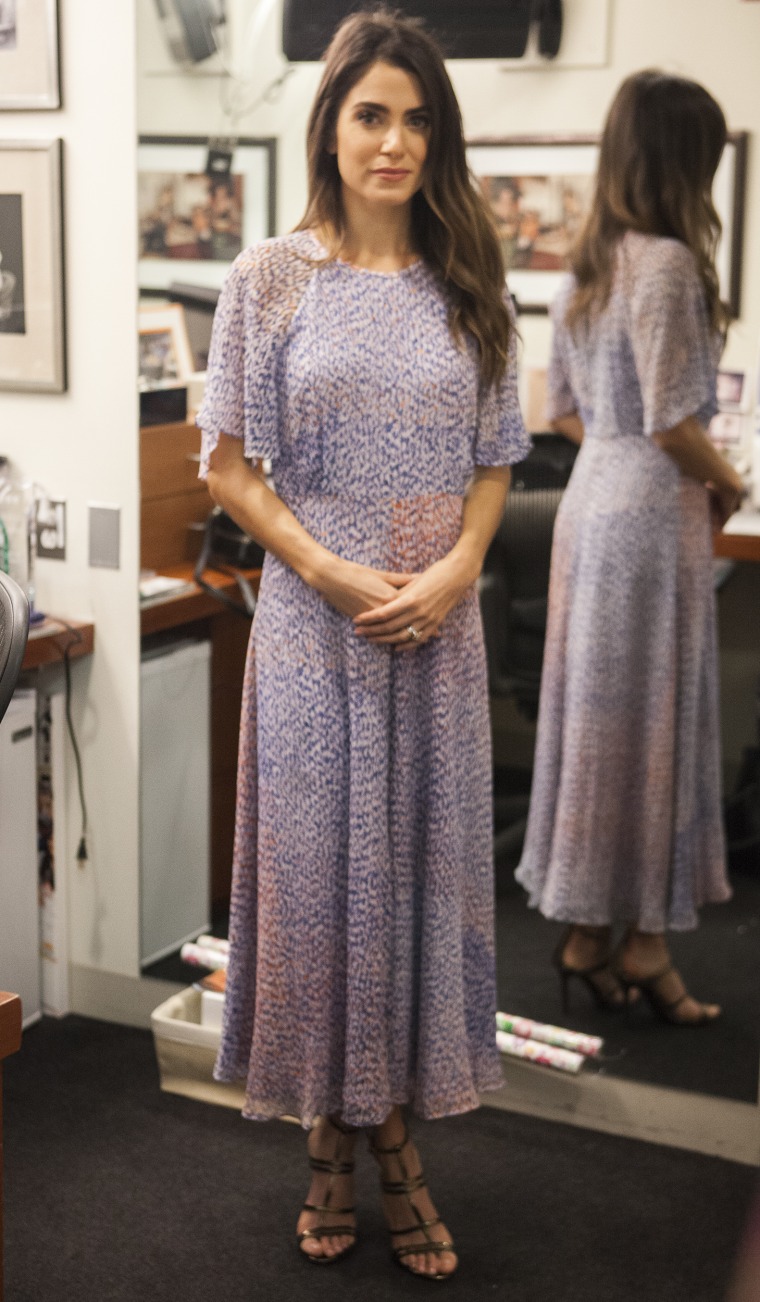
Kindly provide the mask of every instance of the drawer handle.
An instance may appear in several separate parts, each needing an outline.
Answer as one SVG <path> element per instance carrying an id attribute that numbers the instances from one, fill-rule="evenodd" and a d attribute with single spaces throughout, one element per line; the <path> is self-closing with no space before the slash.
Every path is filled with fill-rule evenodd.
<path id="1" fill-rule="evenodd" d="M 189 462 L 200 463 L 201 458 L 200 453 L 187 453 L 186 458 Z"/>

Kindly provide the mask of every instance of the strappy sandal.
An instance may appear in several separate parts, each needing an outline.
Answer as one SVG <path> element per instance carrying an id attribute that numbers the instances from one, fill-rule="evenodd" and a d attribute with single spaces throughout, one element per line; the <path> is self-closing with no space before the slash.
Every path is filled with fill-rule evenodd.
<path id="1" fill-rule="evenodd" d="M 296 1233 L 300 1255 L 316 1265 L 332 1264 L 345 1258 L 356 1246 L 357 1232 L 356 1226 L 347 1224 L 325 1225 L 319 1224 Z M 354 1162 L 340 1161 L 342 1137 L 353 1132 L 351 1127 L 344 1126 L 329 1116 L 326 1121 L 339 1133 L 334 1159 L 326 1159 L 308 1156 L 309 1165 L 312 1170 L 329 1174 L 324 1204 L 303 1203 L 301 1210 L 323 1214 L 346 1216 L 355 1212 L 355 1207 L 335 1207 L 331 1205 L 335 1178 L 342 1175 L 348 1175 L 354 1172 Z M 308 1238 L 319 1240 L 333 1236 L 351 1236 L 352 1242 L 340 1251 L 330 1255 L 323 1254 L 315 1255 L 304 1251 L 301 1245 Z"/>
<path id="2" fill-rule="evenodd" d="M 566 1016 L 569 1012 L 570 981 L 574 979 L 585 985 L 592 996 L 597 1008 L 613 1012 L 623 1011 L 633 999 L 632 994 L 638 984 L 632 981 L 628 989 L 614 967 L 611 955 L 607 954 L 601 961 L 584 968 L 571 967 L 566 964 L 563 956 L 572 932 L 576 930 L 590 938 L 596 937 L 596 932 L 574 924 L 565 930 L 552 956 L 552 962 L 559 975 L 561 990 L 562 1011 Z"/>
<path id="3" fill-rule="evenodd" d="M 677 1009 L 688 999 L 693 997 L 685 987 L 680 995 L 669 1001 L 658 987 L 662 981 L 672 973 L 676 974 L 683 985 L 683 980 L 674 965 L 669 962 L 666 967 L 648 977 L 635 977 L 619 967 L 616 970 L 617 978 L 626 991 L 634 986 L 638 988 L 654 1012 L 664 1021 L 672 1025 L 682 1027 L 700 1027 L 716 1021 L 721 1012 L 711 1015 L 703 1004 L 701 1015 L 693 1018 L 686 1018 L 677 1014 Z"/>
<path id="4" fill-rule="evenodd" d="M 406 1264 L 406 1258 L 418 1254 L 428 1255 L 434 1253 L 455 1252 L 452 1240 L 434 1240 L 429 1233 L 430 1228 L 442 1222 L 440 1216 L 425 1220 L 409 1195 L 428 1185 L 422 1169 L 417 1177 L 410 1177 L 401 1154 L 410 1139 L 408 1129 L 404 1125 L 404 1137 L 400 1143 L 386 1148 L 378 1146 L 373 1132 L 368 1137 L 370 1151 L 377 1160 L 382 1172 L 382 1158 L 393 1155 L 398 1162 L 403 1178 L 398 1181 L 391 1181 L 381 1178 L 381 1188 L 386 1195 L 405 1196 L 415 1218 L 415 1224 L 388 1232 L 392 1238 L 422 1231 L 425 1237 L 425 1243 L 405 1244 L 397 1247 L 391 1244 L 391 1253 L 395 1262 L 410 1274 L 420 1278 L 441 1281 L 451 1278 L 457 1269 L 431 1274 L 415 1270 Z"/>

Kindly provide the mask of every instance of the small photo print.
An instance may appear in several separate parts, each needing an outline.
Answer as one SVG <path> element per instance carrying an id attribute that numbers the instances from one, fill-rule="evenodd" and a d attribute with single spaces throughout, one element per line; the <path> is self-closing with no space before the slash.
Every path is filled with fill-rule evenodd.
<path id="1" fill-rule="evenodd" d="M 713 417 L 709 427 L 709 437 L 716 446 L 720 448 L 736 447 L 742 443 L 742 418 L 740 414 L 731 412 L 720 412 Z"/>
<path id="2" fill-rule="evenodd" d="M 243 215 L 243 175 L 218 176 L 142 171 L 138 175 L 139 258 L 232 261 L 242 249 Z"/>
<path id="3" fill-rule="evenodd" d="M 172 329 L 161 328 L 154 331 L 142 329 L 139 338 L 139 369 L 140 377 L 151 385 L 157 385 L 178 382 L 180 375 L 180 371 Z"/>
<path id="4" fill-rule="evenodd" d="M 746 372 L 719 370 L 717 374 L 717 398 L 719 406 L 723 410 L 739 411 L 743 409 L 746 378 Z"/>
<path id="5" fill-rule="evenodd" d="M 0 194 L 0 333 L 22 335 L 26 334 L 24 292 L 23 225 L 22 194 Z"/>
<path id="6" fill-rule="evenodd" d="M 495 222 L 506 270 L 561 271 L 566 267 L 569 250 L 579 231 L 590 204 L 594 177 L 582 175 L 522 176 L 479 176 L 479 182 Z"/>
<path id="7" fill-rule="evenodd" d="M 16 0 L 0 0 L 0 56 L 4 51 L 15 50 L 17 42 Z"/>

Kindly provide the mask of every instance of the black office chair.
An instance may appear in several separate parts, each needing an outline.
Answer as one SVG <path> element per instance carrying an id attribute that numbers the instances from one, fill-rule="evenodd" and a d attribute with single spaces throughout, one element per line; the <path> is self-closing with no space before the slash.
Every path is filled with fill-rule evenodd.
<path id="1" fill-rule="evenodd" d="M 0 570 L 0 722 L 5 714 L 14 691 L 21 668 L 27 641 L 29 625 L 29 606 L 26 596 L 18 584 L 5 573 Z"/>
<path id="2" fill-rule="evenodd" d="M 561 434 L 542 434 L 535 437 L 528 458 L 514 467 L 512 485 L 504 515 L 487 555 L 479 587 L 488 666 L 489 690 L 492 697 L 512 698 L 523 715 L 534 721 L 537 715 L 547 615 L 549 576 L 554 519 L 578 451 L 577 446 Z M 530 795 L 523 793 L 496 796 L 494 803 L 495 821 L 507 824 L 495 837 L 494 848 L 495 857 L 519 851 L 524 837 Z"/>

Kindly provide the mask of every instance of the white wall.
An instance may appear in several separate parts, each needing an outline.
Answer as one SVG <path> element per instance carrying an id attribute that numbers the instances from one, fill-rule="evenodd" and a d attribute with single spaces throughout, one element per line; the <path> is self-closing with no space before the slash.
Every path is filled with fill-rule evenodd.
<path id="1" fill-rule="evenodd" d="M 66 306 L 69 387 L 63 395 L 0 393 L 0 448 L 30 477 L 67 503 L 68 547 L 66 562 L 46 561 L 38 564 L 38 606 L 52 613 L 95 622 L 95 655 L 73 665 L 73 714 L 84 763 L 84 780 L 90 823 L 89 862 L 80 868 L 74 860 L 81 826 L 72 753 L 67 749 L 68 845 L 56 845 L 56 855 L 70 879 L 70 958 L 77 964 L 135 976 L 138 971 L 138 792 L 137 788 L 139 645 L 137 583 L 139 542 L 138 420 L 136 339 L 135 0 L 106 5 L 100 0 L 65 0 L 60 6 L 63 109 L 54 112 L 2 113 L 0 123 L 5 138 L 63 137 Z M 121 507 L 121 569 L 90 569 L 87 560 L 87 503 L 92 501 Z"/>
<path id="2" fill-rule="evenodd" d="M 450 68 L 469 136 L 598 132 L 617 85 L 630 71 L 654 65 L 701 80 L 721 102 L 731 127 L 760 135 L 760 96 L 757 91 L 760 62 L 760 5 L 738 0 L 609 0 L 610 28 L 608 65 L 597 68 L 510 69 L 505 72 L 496 62 L 452 62 Z M 144 133 L 226 132 L 220 97 L 220 79 L 211 62 L 186 75 L 171 67 L 164 52 L 151 0 L 138 0 L 139 54 L 138 123 Z M 286 231 L 298 221 L 305 204 L 304 134 L 307 114 L 320 74 L 319 66 L 299 65 L 287 82 L 278 101 L 239 119 L 238 134 L 277 136 L 279 145 L 278 231 Z M 284 65 L 279 49 L 280 2 L 232 0 L 230 64 L 236 73 L 250 78 L 250 99 L 276 76 Z M 747 369 L 755 368 L 760 334 L 760 172 L 754 140 L 751 141 L 741 320 L 731 330 L 726 363 Z M 526 358 L 539 363 L 547 357 L 549 334 L 547 319 L 533 317 L 522 321 Z M 271 11 L 263 28 L 244 41 L 245 32 L 268 7 Z M 569 15 L 597 0 L 564 0 Z"/>

